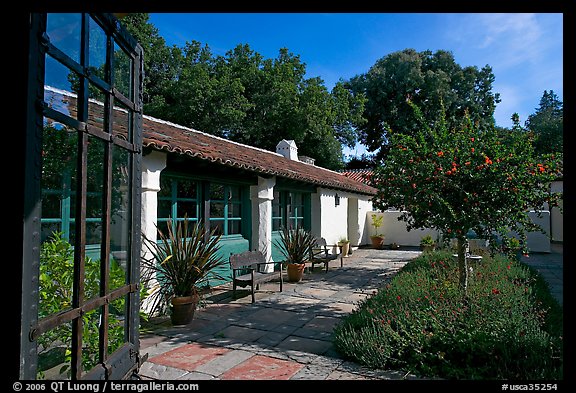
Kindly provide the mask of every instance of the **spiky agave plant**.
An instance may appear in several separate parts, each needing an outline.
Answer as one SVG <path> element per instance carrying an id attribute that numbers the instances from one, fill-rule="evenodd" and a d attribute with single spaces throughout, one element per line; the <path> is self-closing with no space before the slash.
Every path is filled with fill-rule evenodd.
<path id="1" fill-rule="evenodd" d="M 143 235 L 144 244 L 149 252 L 150 258 L 143 257 L 142 264 L 146 269 L 144 281 L 149 283 L 155 281 L 159 289 L 152 294 L 149 299 L 153 311 L 161 310 L 166 302 L 175 297 L 181 297 L 199 294 L 199 288 L 206 285 L 210 279 L 224 280 L 217 270 L 228 262 L 218 254 L 221 235 L 216 234 L 214 229 L 208 234 L 201 219 L 193 223 L 186 217 L 174 226 L 172 220 L 168 221 L 167 235 L 157 228 L 158 241 L 152 240 Z"/>
<path id="2" fill-rule="evenodd" d="M 309 260 L 316 241 L 314 236 L 309 232 L 299 227 L 295 229 L 291 229 L 284 227 L 280 233 L 280 241 L 276 243 L 287 260 L 287 263 L 302 264 Z"/>

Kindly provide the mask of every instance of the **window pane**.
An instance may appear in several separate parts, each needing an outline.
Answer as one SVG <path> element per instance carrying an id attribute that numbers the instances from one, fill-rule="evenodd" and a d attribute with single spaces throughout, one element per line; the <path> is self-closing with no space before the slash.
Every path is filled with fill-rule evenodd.
<path id="1" fill-rule="evenodd" d="M 168 234 L 168 220 L 160 220 L 159 218 L 157 225 L 157 229 L 162 233 L 167 236 Z"/>
<path id="2" fill-rule="evenodd" d="M 82 18 L 81 14 L 65 13 L 50 13 L 47 17 L 47 34 L 52 44 L 65 53 L 71 58 L 78 63 L 80 63 L 80 52 L 81 32 Z"/>
<path id="3" fill-rule="evenodd" d="M 68 355 L 71 351 L 72 331 L 71 322 L 59 326 L 41 335 L 38 339 L 38 366 L 36 378 L 40 380 L 55 380 L 70 379 L 71 375 L 71 363 Z"/>
<path id="4" fill-rule="evenodd" d="M 115 146 L 113 152 L 113 165 L 111 201 L 112 208 L 111 215 L 110 238 L 110 248 L 111 252 L 110 265 L 110 288 L 114 289 L 124 284 L 126 280 L 125 273 L 130 250 L 130 238 L 131 204 L 129 188 L 131 169 L 131 154 L 126 150 Z"/>
<path id="5" fill-rule="evenodd" d="M 89 67 L 90 71 L 103 81 L 110 82 L 106 80 L 106 56 L 107 38 L 105 33 L 99 25 L 91 18 L 89 18 Z"/>
<path id="6" fill-rule="evenodd" d="M 167 218 L 172 217 L 172 201 L 170 200 L 166 200 L 162 199 L 158 201 L 158 217 L 161 218 Z"/>
<path id="7" fill-rule="evenodd" d="M 228 235 L 236 234 L 240 234 L 241 232 L 241 221 L 239 220 L 232 220 L 228 221 Z"/>
<path id="8" fill-rule="evenodd" d="M 241 217 L 241 204 L 237 203 L 229 203 L 228 206 L 228 217 L 232 218 L 233 217 L 237 218 Z"/>
<path id="9" fill-rule="evenodd" d="M 104 120 L 105 122 L 104 109 L 105 95 L 99 88 L 94 85 L 90 83 L 89 86 L 89 95 L 91 99 L 88 103 L 88 123 L 93 126 L 100 130 L 104 131 Z"/>
<path id="10" fill-rule="evenodd" d="M 117 89 L 126 97 L 132 100 L 132 62 L 131 58 L 115 43 L 114 46 L 114 84 Z"/>
<path id="11" fill-rule="evenodd" d="M 44 100 L 49 107 L 73 118 L 77 118 L 76 100 L 79 84 L 79 76 L 53 58 L 47 55 L 46 57 L 44 95 Z"/>
<path id="12" fill-rule="evenodd" d="M 196 199 L 197 195 L 197 183 L 191 180 L 179 179 L 177 185 L 177 198 L 185 198 Z"/>
<path id="13" fill-rule="evenodd" d="M 210 199 L 217 200 L 223 200 L 225 199 L 224 192 L 224 186 L 219 184 L 210 184 Z"/>
<path id="14" fill-rule="evenodd" d="M 101 225 L 103 194 L 103 178 L 104 170 L 103 163 L 105 159 L 105 142 L 97 138 L 89 137 L 87 179 L 86 208 L 86 216 L 87 220 L 86 229 L 86 244 L 100 244 L 102 239 L 102 229 Z"/>
<path id="15" fill-rule="evenodd" d="M 73 215 L 76 195 L 75 191 L 76 183 L 77 149 L 78 137 L 76 131 L 68 129 L 63 125 L 45 117 L 42 141 L 42 175 L 41 179 L 42 199 L 42 242 L 49 238 L 54 231 L 62 231 L 64 239 L 70 240 L 70 219 Z M 58 219 L 60 223 L 54 223 L 54 219 Z"/>
<path id="16" fill-rule="evenodd" d="M 291 193 L 292 200 L 291 203 L 293 205 L 302 205 L 303 203 L 302 193 Z"/>
<path id="17" fill-rule="evenodd" d="M 282 220 L 280 219 L 273 219 L 272 222 L 272 229 L 273 231 L 277 231 L 282 229 Z"/>
<path id="18" fill-rule="evenodd" d="M 226 206 L 222 203 L 218 203 L 212 202 L 210 204 L 210 214 L 211 218 L 223 218 L 224 216 L 224 206 Z"/>
<path id="19" fill-rule="evenodd" d="M 177 203 L 177 217 L 179 218 L 183 218 L 186 216 L 192 219 L 196 219 L 198 215 L 197 214 L 197 202 L 179 201 Z"/>
<path id="20" fill-rule="evenodd" d="M 118 349 L 125 341 L 126 322 L 126 303 L 129 296 L 124 296 L 110 303 L 108 321 L 109 321 L 108 326 L 109 330 L 108 333 L 108 353 L 111 353 Z"/>
<path id="21" fill-rule="evenodd" d="M 116 100 L 114 105 L 113 114 L 113 122 L 114 122 L 112 131 L 114 135 L 124 140 L 131 142 L 132 140 L 131 134 L 129 134 L 129 130 L 131 130 L 131 125 L 133 113 L 126 107 L 118 101 Z"/>
<path id="22" fill-rule="evenodd" d="M 230 200 L 239 201 L 240 199 L 240 187 L 236 186 L 229 186 L 229 192 L 228 197 Z"/>
<path id="23" fill-rule="evenodd" d="M 160 182 L 160 188 L 161 188 L 157 195 L 159 196 L 157 197 L 171 197 L 172 193 L 172 178 L 165 176 L 161 175 Z"/>
<path id="24" fill-rule="evenodd" d="M 211 220 L 210 223 L 210 230 L 216 229 L 216 235 L 224 235 L 224 221 L 222 220 Z"/>

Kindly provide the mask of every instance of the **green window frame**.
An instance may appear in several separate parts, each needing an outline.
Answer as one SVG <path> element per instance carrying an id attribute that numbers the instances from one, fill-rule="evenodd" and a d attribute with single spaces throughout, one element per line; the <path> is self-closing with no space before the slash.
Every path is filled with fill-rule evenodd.
<path id="1" fill-rule="evenodd" d="M 310 199 L 308 193 L 291 191 L 274 190 L 274 199 L 272 202 L 272 231 L 279 231 L 285 226 L 291 229 L 293 228 L 302 227 L 309 230 L 309 209 L 306 202 Z"/>
<path id="2" fill-rule="evenodd" d="M 200 218 L 201 194 L 201 182 L 190 178 L 171 175 L 161 175 L 161 188 L 158 194 L 157 224 L 159 229 L 164 233 L 166 233 L 169 220 L 172 220 L 174 227 L 178 221 L 182 221 L 187 217 L 190 221 L 195 222 Z"/>
<path id="3" fill-rule="evenodd" d="M 235 235 L 242 235 L 243 203 L 243 186 L 217 182 L 203 181 L 191 177 L 169 174 L 161 174 L 161 188 L 158 194 L 158 202 L 157 217 L 158 227 L 162 232 L 166 233 L 168 221 L 172 219 L 173 225 L 183 220 L 186 215 L 190 221 L 195 222 L 202 218 L 206 221 L 209 229 L 215 229 L 217 234 L 224 236 Z"/>
<path id="4" fill-rule="evenodd" d="M 238 235 L 242 233 L 242 187 L 236 185 L 232 185 L 221 183 L 211 182 L 208 187 L 209 218 L 210 230 L 216 230 L 216 233 L 223 236 L 234 235 Z"/>

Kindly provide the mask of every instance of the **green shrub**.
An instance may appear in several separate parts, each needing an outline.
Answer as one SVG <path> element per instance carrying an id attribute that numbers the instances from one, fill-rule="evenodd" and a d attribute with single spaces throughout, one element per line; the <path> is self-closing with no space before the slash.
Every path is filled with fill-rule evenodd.
<path id="1" fill-rule="evenodd" d="M 335 328 L 335 347 L 342 355 L 369 367 L 388 369 L 401 369 L 425 376 L 452 379 L 562 379 L 562 337 L 561 318 L 550 316 L 562 310 L 547 306 L 551 300 L 542 301 L 540 291 L 535 291 L 535 284 L 539 279 L 535 273 L 522 264 L 502 256 L 485 257 L 482 262 L 473 266 L 466 299 L 458 287 L 458 266 L 449 252 L 435 252 L 422 255 L 407 264 L 391 282 L 365 301 Z"/>
<path id="2" fill-rule="evenodd" d="M 61 233 L 55 232 L 53 236 L 42 244 L 40 259 L 39 294 L 39 302 L 38 315 L 39 319 L 72 308 L 72 302 L 74 267 L 74 250 L 71 244 L 63 238 Z M 60 365 L 59 374 L 70 372 L 72 328 L 71 323 L 61 325 L 43 334 L 38 339 L 38 377 L 43 379 L 45 370 Z M 83 314 L 82 363 L 84 370 L 88 370 L 97 364 L 99 351 L 99 336 L 100 310 L 96 309 Z M 114 352 L 124 341 L 124 324 L 123 319 L 125 303 L 125 298 L 121 297 L 110 303 L 109 311 L 108 352 Z M 87 300 L 99 294 L 100 286 L 100 261 L 86 257 L 85 263 L 84 298 Z M 115 260 L 111 260 L 109 275 L 109 288 L 117 288 L 125 284 L 126 279 L 124 270 Z"/>

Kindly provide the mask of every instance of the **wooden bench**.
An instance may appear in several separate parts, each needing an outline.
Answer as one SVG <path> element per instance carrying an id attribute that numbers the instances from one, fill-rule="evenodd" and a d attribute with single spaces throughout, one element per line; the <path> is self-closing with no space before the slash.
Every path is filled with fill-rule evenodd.
<path id="1" fill-rule="evenodd" d="M 280 279 L 280 292 L 283 288 L 282 267 L 280 264 L 280 270 L 271 272 L 261 272 L 259 267 L 270 264 L 274 265 L 276 262 L 266 262 L 265 257 L 261 251 L 248 251 L 238 254 L 234 254 L 230 256 L 230 263 L 233 275 L 233 298 L 236 299 L 236 289 L 238 286 L 243 288 L 247 286 L 251 287 L 252 304 L 255 302 L 255 289 L 259 290 L 259 284 L 271 281 L 278 278 Z M 248 274 L 244 272 L 248 270 Z"/>
<path id="2" fill-rule="evenodd" d="M 342 254 L 331 254 L 329 253 L 326 240 L 321 237 L 315 239 L 315 246 L 312 250 L 312 253 L 310 261 L 311 263 L 311 269 L 313 269 L 316 264 L 324 264 L 326 274 L 328 271 L 329 263 L 334 260 L 340 257 L 340 264 L 343 268 L 343 261 Z"/>

